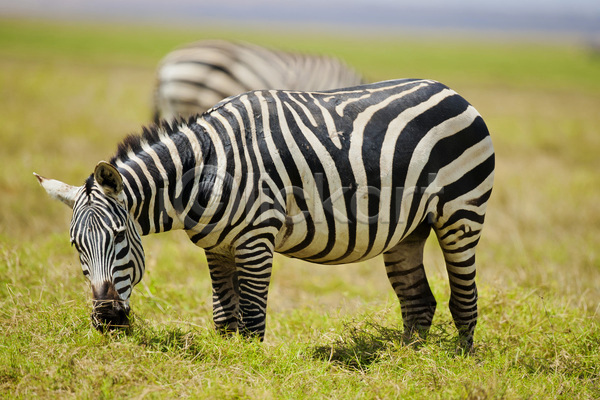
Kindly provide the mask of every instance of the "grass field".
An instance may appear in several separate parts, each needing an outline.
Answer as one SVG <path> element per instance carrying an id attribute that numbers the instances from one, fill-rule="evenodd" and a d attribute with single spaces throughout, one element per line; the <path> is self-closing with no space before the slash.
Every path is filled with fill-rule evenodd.
<path id="1" fill-rule="evenodd" d="M 455 355 L 455 332 L 447 306 L 449 291 L 440 251 L 432 240 L 426 249 L 426 267 L 439 305 L 430 337 L 420 348 L 401 345 L 400 309 L 385 276 L 382 260 L 350 266 L 327 267 L 276 257 L 270 295 L 265 343 L 220 338 L 212 330 L 209 277 L 203 252 L 177 232 L 144 238 L 147 260 L 146 276 L 131 298 L 136 321 L 130 334 L 101 335 L 90 326 L 91 294 L 68 239 L 69 209 L 49 199 L 33 177 L 32 172 L 80 185 L 100 159 L 109 159 L 122 137 L 149 122 L 154 67 L 162 55 L 180 43 L 208 37 L 239 38 L 242 32 L 200 29 L 113 26 L 1 20 L 0 33 L 0 397 L 5 398 L 235 398 L 471 398 L 600 398 L 600 172 L 600 57 L 578 45 L 401 37 L 365 38 L 295 33 L 243 32 L 249 41 L 283 48 L 334 54 L 342 57 L 372 80 L 415 77 L 439 79 L 466 97 L 481 112 L 492 133 L 497 153 L 496 182 L 478 255 L 480 317 L 472 356 Z"/>

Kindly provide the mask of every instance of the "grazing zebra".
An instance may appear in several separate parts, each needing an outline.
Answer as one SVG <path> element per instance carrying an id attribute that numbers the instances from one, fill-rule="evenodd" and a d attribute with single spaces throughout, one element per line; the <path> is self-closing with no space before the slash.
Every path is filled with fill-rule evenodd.
<path id="1" fill-rule="evenodd" d="M 462 345 L 470 348 L 477 319 L 477 293 L 475 281 L 475 248 L 479 240 L 493 181 L 495 155 L 486 125 L 475 109 L 457 93 L 437 82 L 426 80 L 396 80 L 323 92 L 252 91 L 224 101 L 196 119 L 173 126 L 164 123 L 124 140 L 110 163 L 100 162 L 83 187 L 76 187 L 37 176 L 47 193 L 73 207 L 70 240 L 79 252 L 84 273 L 90 279 L 96 301 L 115 301 L 114 309 L 95 310 L 96 319 L 111 324 L 126 324 L 129 296 L 144 272 L 144 255 L 139 236 L 183 228 L 194 243 L 205 249 L 213 288 L 214 323 L 220 332 L 238 331 L 246 335 L 264 336 L 267 296 L 274 252 L 320 264 L 340 264 L 366 260 L 383 253 L 387 275 L 400 301 L 406 341 L 416 333 L 426 335 L 437 307 L 423 267 L 423 248 L 431 229 L 436 233 L 446 262 L 451 292 L 449 305 Z"/>
<path id="2" fill-rule="evenodd" d="M 281 89 L 311 91 L 332 89 L 362 84 L 362 78 L 353 70 L 338 59 L 326 56 L 318 56 L 278 51 L 251 44 L 213 40 L 194 43 L 169 53 L 159 64 L 154 99 L 154 119 L 156 123 L 160 118 L 170 120 L 179 116 L 186 118 L 204 112 L 218 102 L 228 97 L 252 90 L 265 89 Z"/>

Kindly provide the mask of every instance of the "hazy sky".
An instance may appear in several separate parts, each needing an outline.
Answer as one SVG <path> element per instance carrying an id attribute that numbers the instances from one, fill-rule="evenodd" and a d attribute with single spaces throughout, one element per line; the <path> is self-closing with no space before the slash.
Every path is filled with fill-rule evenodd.
<path id="1" fill-rule="evenodd" d="M 215 22 L 225 20 L 247 23 L 263 21 L 274 24 L 318 24 L 326 26 L 343 25 L 352 27 L 365 26 L 387 29 L 393 28 L 496 30 L 504 31 L 565 32 L 582 34 L 588 37 L 600 35 L 600 0 L 369 0 L 226 0 L 214 1 L 190 0 L 0 0 L 0 16 L 24 16 L 71 18 L 91 18 L 97 20 L 119 19 L 129 22 L 155 20 L 166 23 L 181 22 Z"/>
<path id="2" fill-rule="evenodd" d="M 452 1 L 444 0 L 346 0 L 346 2 L 355 3 L 380 4 L 405 5 L 416 5 L 428 7 L 438 7 L 457 6 L 492 10 L 515 11 L 520 11 L 524 10 L 533 11 L 547 10 L 556 12 L 561 10 L 566 11 L 578 10 L 584 12 L 594 11 L 599 13 L 600 9 L 600 1 L 596 0 L 492 0 L 456 0 Z"/>
<path id="3" fill-rule="evenodd" d="M 39 11 L 66 10 L 81 10 L 87 7 L 94 8 L 103 5 L 107 8 L 117 7 L 128 8 L 138 7 L 143 12 L 144 8 L 153 8 L 157 5 L 165 6 L 160 9 L 166 9 L 170 6 L 191 5 L 210 8 L 217 6 L 247 5 L 262 6 L 268 5 L 275 8 L 283 8 L 293 5 L 300 5 L 317 9 L 321 5 L 342 7 L 353 5 L 382 5 L 391 6 L 395 8 L 412 7 L 438 9 L 457 8 L 496 11 L 503 12 L 545 12 L 600 13 L 600 0 L 311 0 L 223 0 L 219 1 L 189 0 L 108 0 L 101 1 L 93 0 L 0 0 L 0 13 L 12 10 L 35 11 L 36 6 Z"/>
<path id="4" fill-rule="evenodd" d="M 251 5 L 268 4 L 276 6 L 283 6 L 295 3 L 316 5 L 333 4 L 341 5 L 346 4 L 365 4 L 369 5 L 380 4 L 399 6 L 440 7 L 462 7 L 482 9 L 512 11 L 526 10 L 577 11 L 588 12 L 592 11 L 600 12 L 600 1 L 596 0 L 472 0 L 347 0 L 229 0 L 214 1 L 194 0 L 122 0 L 117 2 L 124 6 L 129 5 L 145 5 L 162 3 L 166 5 L 173 4 L 195 4 L 210 7 L 215 5 L 230 4 L 242 4 Z M 54 7 L 67 7 L 80 8 L 97 3 L 110 5 L 114 1 L 78 0 L 0 0 L 0 10 L 21 9 L 29 9 L 31 5 L 44 6 L 47 10 L 50 3 Z"/>

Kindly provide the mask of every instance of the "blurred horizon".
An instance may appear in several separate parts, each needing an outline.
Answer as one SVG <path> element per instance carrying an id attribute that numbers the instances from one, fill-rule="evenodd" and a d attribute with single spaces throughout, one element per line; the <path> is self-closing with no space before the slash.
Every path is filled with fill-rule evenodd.
<path id="1" fill-rule="evenodd" d="M 502 35 L 519 37 L 526 36 L 552 40 L 561 37 L 598 41 L 600 37 L 600 2 L 596 0 L 573 0 L 567 4 L 560 0 L 505 0 L 501 3 L 483 0 L 461 0 L 450 3 L 439 0 L 352 0 L 340 1 L 293 0 L 284 2 L 269 0 L 246 2 L 239 0 L 225 0 L 218 2 L 210 2 L 187 0 L 173 0 L 168 2 L 156 0 L 107 0 L 100 2 L 91 2 L 80 0 L 53 0 L 50 8 L 45 0 L 0 0 L 0 15 L 5 18 L 30 18 L 75 20 L 101 22 L 156 23 L 162 26 L 210 26 L 217 25 L 229 28 L 291 29 L 306 28 L 331 31 L 342 34 L 347 33 L 415 32 L 420 34 L 453 32 L 471 35 L 495 36 Z"/>

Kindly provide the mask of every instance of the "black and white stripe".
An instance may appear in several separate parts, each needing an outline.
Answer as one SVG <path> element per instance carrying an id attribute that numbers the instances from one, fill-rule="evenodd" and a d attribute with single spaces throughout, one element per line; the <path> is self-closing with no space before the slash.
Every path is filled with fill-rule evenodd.
<path id="1" fill-rule="evenodd" d="M 311 91 L 332 89 L 360 84 L 363 80 L 355 71 L 337 58 L 280 51 L 246 43 L 212 40 L 194 43 L 173 51 L 163 58 L 158 67 L 154 101 L 155 121 L 162 119 L 170 120 L 179 116 L 186 118 L 196 114 L 200 114 L 227 97 L 258 89 L 281 89 Z"/>
<path id="2" fill-rule="evenodd" d="M 114 286 L 115 291 L 124 299 L 129 299 L 133 287 L 141 280 L 144 272 L 144 253 L 134 220 L 130 216 L 126 209 L 119 205 L 118 200 L 108 196 L 95 184 L 91 176 L 79 194 L 80 201 L 75 203 L 79 206 L 73 208 L 73 216 L 70 229 L 71 243 L 78 251 L 81 264 L 84 275 L 89 278 L 93 287 L 100 287 L 106 282 L 111 282 Z"/>
<path id="3" fill-rule="evenodd" d="M 423 266 L 423 247 L 431 229 L 436 233 L 446 261 L 451 291 L 450 308 L 462 343 L 470 347 L 477 318 L 477 293 L 475 281 L 475 248 L 479 240 L 494 174 L 494 153 L 487 127 L 475 109 L 459 95 L 440 83 L 427 80 L 396 80 L 324 92 L 252 91 L 224 101 L 197 119 L 172 127 L 166 124 L 146 131 L 141 136 L 125 139 L 111 163 L 119 172 L 101 187 L 110 195 L 122 180 L 121 201 L 142 235 L 175 229 L 185 229 L 191 240 L 206 251 L 213 287 L 214 322 L 221 331 L 237 330 L 263 337 L 273 252 L 318 263 L 339 264 L 361 261 L 383 254 L 387 274 L 401 304 L 406 340 L 416 332 L 427 334 L 436 306 Z M 106 209 L 107 205 L 98 201 L 96 206 Z"/>

